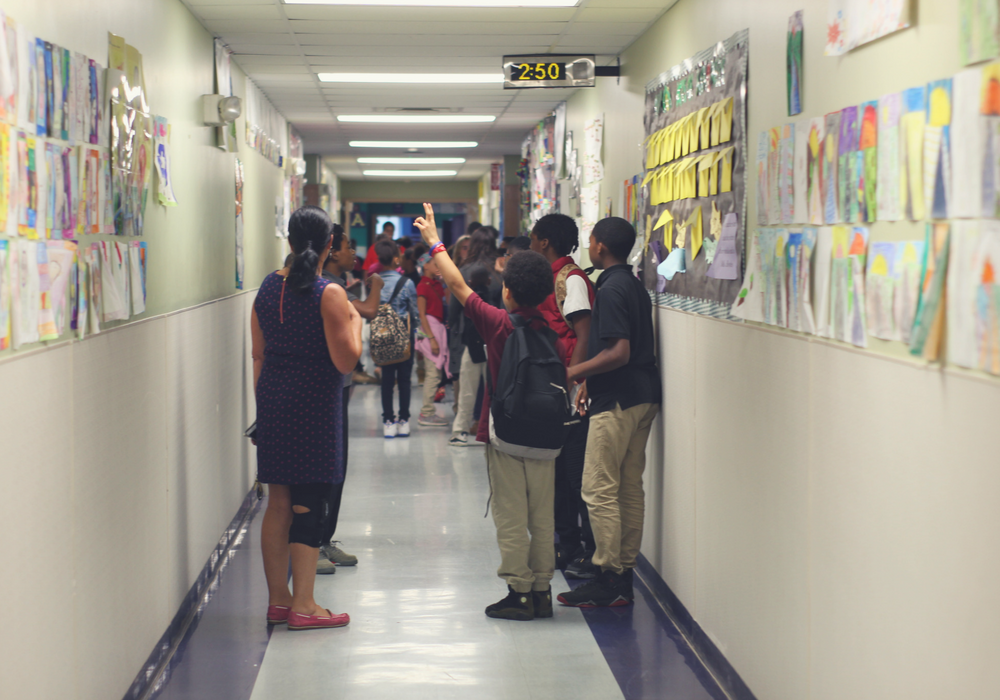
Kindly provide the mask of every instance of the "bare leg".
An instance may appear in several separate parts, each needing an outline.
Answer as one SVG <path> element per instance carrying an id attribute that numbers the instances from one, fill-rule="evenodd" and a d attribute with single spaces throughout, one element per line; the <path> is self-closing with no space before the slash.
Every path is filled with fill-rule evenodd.
<path id="1" fill-rule="evenodd" d="M 289 545 L 288 540 L 292 519 L 292 512 L 290 494 L 288 486 L 272 484 L 268 488 L 268 502 L 262 523 L 261 544 L 264 566 L 269 592 L 269 605 L 292 606 L 292 595 L 288 586 Z M 315 576 L 315 556 L 313 564 Z"/>
<path id="2" fill-rule="evenodd" d="M 298 614 L 326 616 L 328 614 L 325 608 L 318 605 L 314 599 L 314 587 L 319 550 L 300 543 L 290 543 L 293 589 L 294 593 L 291 604 L 291 609 Z"/>

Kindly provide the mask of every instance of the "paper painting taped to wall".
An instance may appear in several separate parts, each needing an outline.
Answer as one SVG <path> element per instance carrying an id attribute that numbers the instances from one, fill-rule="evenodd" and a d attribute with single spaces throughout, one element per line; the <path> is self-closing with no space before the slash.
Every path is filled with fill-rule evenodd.
<path id="1" fill-rule="evenodd" d="M 146 308 L 146 281 L 147 259 L 147 242 L 132 241 L 128 245 L 129 262 L 128 266 L 129 274 L 129 285 L 132 313 L 134 315 L 144 313 Z"/>
<path id="2" fill-rule="evenodd" d="M 830 306 L 830 319 L 834 338 L 861 347 L 867 347 L 865 288 L 864 290 L 865 257 L 867 248 L 868 230 L 863 227 L 835 226 L 832 230 L 832 248 Z"/>
<path id="3" fill-rule="evenodd" d="M 787 99 L 788 115 L 793 116 L 802 113 L 802 104 L 801 93 L 803 70 L 803 11 L 799 10 L 789 18 L 787 36 L 786 61 Z"/>
<path id="4" fill-rule="evenodd" d="M 825 54 L 829 56 L 841 55 L 861 45 L 910 26 L 910 0 L 829 0 L 828 10 L 827 31 Z"/>
<path id="5" fill-rule="evenodd" d="M 235 245 L 236 277 L 235 281 L 237 289 L 243 289 L 244 279 L 244 218 L 243 207 L 244 173 L 243 165 L 240 160 L 236 158 L 235 163 Z"/>
<path id="6" fill-rule="evenodd" d="M 1000 53 L 1000 7 L 995 0 L 959 0 L 959 56 L 962 64 L 966 65 L 997 57 Z"/>
<path id="7" fill-rule="evenodd" d="M 157 115 L 154 119 L 154 133 L 155 165 L 157 177 L 157 195 L 159 203 L 165 206 L 176 206 L 177 202 L 173 189 L 172 172 L 170 164 L 169 141 L 170 128 L 166 118 Z"/>
<path id="8" fill-rule="evenodd" d="M 912 328 L 909 345 L 911 354 L 929 360 L 936 360 L 940 355 L 944 331 L 945 306 L 943 302 L 949 258 L 950 223 L 927 223 L 919 300 Z"/>
<path id="9" fill-rule="evenodd" d="M 11 298 L 11 285 L 10 246 L 12 242 L 0 239 L 0 350 L 7 350 L 10 346 L 11 333 L 10 320 Z"/>
<path id="10" fill-rule="evenodd" d="M 152 120 L 146 99 L 141 55 L 134 47 L 127 45 L 121 37 L 109 34 L 109 73 L 111 120 L 112 189 L 115 234 L 133 236 L 142 236 L 145 210 L 153 166 L 152 151 L 153 143 Z"/>
<path id="11" fill-rule="evenodd" d="M 650 292 L 659 292 L 657 303 L 726 318 L 743 287 L 742 269 L 745 245 L 747 150 L 746 120 L 748 33 L 744 31 L 694 56 L 647 83 L 644 122 L 646 138 L 643 186 L 645 210 L 639 218 L 653 226 L 639 272 Z M 765 131 L 758 146 L 756 165 L 759 181 L 757 214 L 760 220 L 780 222 L 794 217 L 794 187 L 795 129 L 791 125 L 773 134 Z M 670 271 L 669 277 L 657 271 Z"/>

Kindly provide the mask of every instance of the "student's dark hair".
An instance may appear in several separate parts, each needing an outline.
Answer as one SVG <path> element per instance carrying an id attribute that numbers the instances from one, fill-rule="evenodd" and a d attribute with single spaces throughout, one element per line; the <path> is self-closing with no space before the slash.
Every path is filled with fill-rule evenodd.
<path id="1" fill-rule="evenodd" d="M 625 262 L 635 243 L 636 235 L 634 227 L 626 220 L 619 217 L 608 217 L 597 222 L 593 229 L 594 240 L 604 245 L 615 259 Z"/>
<path id="2" fill-rule="evenodd" d="M 407 236 L 403 236 L 395 241 L 401 250 L 405 250 L 409 249 L 413 244 L 412 240 Z"/>
<path id="3" fill-rule="evenodd" d="M 485 266 L 477 266 L 470 272 L 469 286 L 478 293 L 488 290 L 492 279 L 490 271 Z"/>
<path id="4" fill-rule="evenodd" d="M 525 236 L 519 236 L 510 238 L 507 244 L 507 251 L 510 256 L 517 252 L 530 250 L 531 241 L 529 237 Z"/>
<path id="5" fill-rule="evenodd" d="M 485 265 L 492 269 L 495 260 L 497 256 L 497 250 L 494 239 L 489 232 L 481 228 L 471 236 L 468 254 L 463 262 L 463 266 L 477 263 Z"/>
<path id="6" fill-rule="evenodd" d="M 288 223 L 289 243 L 295 256 L 290 268 L 286 283 L 291 291 L 305 294 L 310 291 L 317 277 L 317 270 L 320 260 L 319 256 L 330 241 L 333 230 L 333 224 L 327 213 L 319 207 L 306 205 L 292 213 Z"/>
<path id="7" fill-rule="evenodd" d="M 530 307 L 536 307 L 546 299 L 554 291 L 554 282 L 550 264 L 541 254 L 529 250 L 517 252 L 507 261 L 503 276 L 504 284 L 510 291 L 519 306 Z"/>
<path id="8" fill-rule="evenodd" d="M 485 226 L 481 226 L 476 232 L 482 231 L 487 233 L 491 236 L 493 240 L 495 246 L 500 237 L 500 232 L 496 228 L 492 226 L 487 225 Z"/>
<path id="9" fill-rule="evenodd" d="M 467 229 L 467 235 L 471 235 L 470 236 L 483 226 L 479 221 L 473 221 L 468 224 Z"/>
<path id="10" fill-rule="evenodd" d="M 560 257 L 570 256 L 578 247 L 579 241 L 579 232 L 575 221 L 569 216 L 562 214 L 549 214 L 540 218 L 535 224 L 531 232 L 540 240 L 547 240 Z"/>
<path id="11" fill-rule="evenodd" d="M 384 223 L 382 229 L 383 233 L 385 232 L 387 228 L 391 227 L 394 232 L 395 228 L 395 224 L 393 222 L 389 221 Z"/>
<path id="12" fill-rule="evenodd" d="M 382 239 L 375 243 L 375 252 L 379 262 L 383 267 L 387 267 L 391 265 L 394 259 L 399 255 L 399 251 L 398 247 L 394 241 Z"/>

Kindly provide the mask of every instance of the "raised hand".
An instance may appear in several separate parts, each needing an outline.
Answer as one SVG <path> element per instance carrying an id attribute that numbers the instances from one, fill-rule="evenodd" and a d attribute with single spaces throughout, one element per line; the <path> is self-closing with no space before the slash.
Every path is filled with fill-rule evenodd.
<path id="1" fill-rule="evenodd" d="M 420 230 L 424 242 L 429 246 L 433 247 L 440 240 L 437 231 L 432 204 L 424 203 L 425 217 L 419 217 L 414 221 L 414 225 Z"/>

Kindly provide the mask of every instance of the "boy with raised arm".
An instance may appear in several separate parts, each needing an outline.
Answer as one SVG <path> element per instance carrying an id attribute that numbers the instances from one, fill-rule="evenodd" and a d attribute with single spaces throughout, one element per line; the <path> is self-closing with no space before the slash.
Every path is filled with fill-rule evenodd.
<path id="1" fill-rule="evenodd" d="M 550 583 L 554 573 L 554 461 L 517 457 L 497 449 L 490 442 L 490 412 L 491 390 L 484 394 L 482 413 L 477 439 L 486 444 L 487 463 L 492 493 L 492 507 L 501 559 L 498 575 L 507 582 L 509 595 L 484 610 L 488 617 L 522 621 L 553 616 Z M 517 253 L 508 260 L 503 277 L 502 297 L 506 310 L 491 306 L 473 292 L 438 238 L 432 206 L 424 203 L 425 215 L 415 221 L 446 283 L 486 343 L 489 385 L 495 389 L 505 345 L 514 330 L 511 315 L 519 315 L 525 325 L 545 327 L 545 321 L 536 307 L 553 292 L 551 267 L 541 255 L 528 251 Z"/>
<path id="2" fill-rule="evenodd" d="M 603 270 L 597 282 L 589 332 L 587 359 L 569 368 L 569 380 L 587 379 L 577 398 L 578 409 L 586 410 L 589 396 L 590 425 L 583 473 L 582 494 L 587 504 L 596 547 L 592 562 L 602 570 L 592 581 L 557 597 L 565 606 L 592 607 L 629 605 L 633 600 L 633 572 L 641 543 L 644 517 L 643 475 L 647 440 L 661 401 L 661 385 L 655 356 L 651 301 L 645 287 L 625 261 L 635 242 L 636 234 L 630 222 L 613 216 L 597 222 L 591 235 L 589 253 L 595 268 Z"/>

